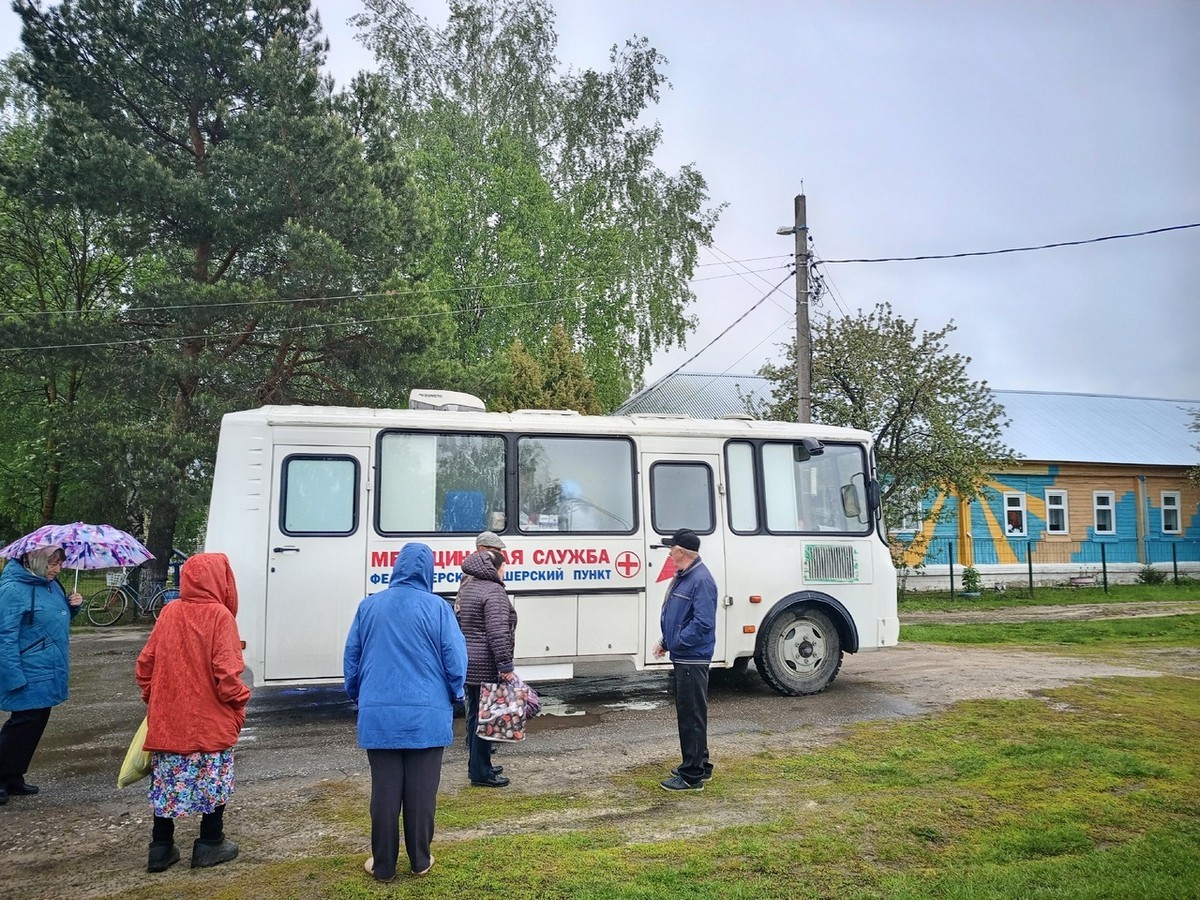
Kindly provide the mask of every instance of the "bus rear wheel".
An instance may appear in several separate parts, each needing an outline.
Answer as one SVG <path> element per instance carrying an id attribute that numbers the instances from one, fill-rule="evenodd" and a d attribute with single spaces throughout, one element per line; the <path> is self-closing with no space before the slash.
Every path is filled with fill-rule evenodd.
<path id="1" fill-rule="evenodd" d="M 755 666 L 766 683 L 779 693 L 792 696 L 815 694 L 825 690 L 833 681 L 841 666 L 843 655 L 841 637 L 827 614 L 813 607 L 797 607 L 784 611 L 774 619 L 763 636 L 755 656 Z"/>

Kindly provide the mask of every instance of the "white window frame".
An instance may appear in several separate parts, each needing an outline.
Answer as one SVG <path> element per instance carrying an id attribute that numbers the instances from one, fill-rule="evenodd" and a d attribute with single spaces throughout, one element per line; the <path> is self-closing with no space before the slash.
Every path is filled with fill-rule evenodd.
<path id="1" fill-rule="evenodd" d="M 1028 533 L 1028 522 L 1025 493 L 1003 493 L 1004 532 L 1007 537 L 1025 537 Z M 1021 528 L 1017 530 L 1010 530 L 1008 514 L 1012 511 L 1019 511 L 1021 518 Z M 1010 504 L 1010 500 L 1016 500 L 1016 505 Z"/>
<path id="2" fill-rule="evenodd" d="M 1115 491 L 1093 491 L 1093 528 L 1095 534 L 1111 535 L 1116 533 L 1117 528 L 1115 504 Z M 1102 509 L 1107 510 L 1110 516 L 1111 528 L 1106 530 L 1099 527 L 1099 515 Z M 1108 500 L 1107 505 L 1102 507 L 1099 501 L 1103 498 Z"/>
<path id="3" fill-rule="evenodd" d="M 1046 533 L 1056 535 L 1064 535 L 1069 534 L 1070 530 L 1068 503 L 1068 495 L 1066 490 L 1055 488 L 1047 488 L 1044 493 L 1046 513 Z M 1050 511 L 1053 509 L 1061 510 L 1063 526 L 1061 530 L 1052 528 Z M 1052 502 L 1052 496 L 1061 498 L 1060 502 Z"/>
<path id="4" fill-rule="evenodd" d="M 1182 534 L 1182 516 L 1181 491 L 1163 491 L 1160 498 L 1161 502 L 1161 529 L 1163 534 Z M 1174 513 L 1175 521 L 1175 528 L 1167 528 L 1167 517 L 1168 509 Z M 1172 501 L 1169 505 L 1168 499 Z"/>

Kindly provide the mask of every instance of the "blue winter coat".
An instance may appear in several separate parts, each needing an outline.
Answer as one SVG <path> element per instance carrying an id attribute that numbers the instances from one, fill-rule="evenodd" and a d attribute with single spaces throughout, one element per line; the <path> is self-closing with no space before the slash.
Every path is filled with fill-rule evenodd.
<path id="1" fill-rule="evenodd" d="M 403 546 L 393 570 L 388 589 L 362 599 L 348 634 L 344 656 L 344 678 L 346 694 L 358 703 L 357 741 L 362 749 L 419 749 L 450 745 L 453 741 L 453 704 L 463 698 L 467 660 L 465 642 L 450 604 L 431 592 L 434 558 L 428 545 L 412 542 Z"/>
<path id="2" fill-rule="evenodd" d="M 79 609 L 70 607 L 65 592 L 55 581 L 35 575 L 15 560 L 9 560 L 0 574 L 0 709 L 11 712 L 52 707 L 66 700 L 68 696 L 69 661 L 69 623 Z"/>
<path id="3" fill-rule="evenodd" d="M 693 564 L 675 577 L 671 584 L 659 618 L 664 647 L 668 650 L 672 661 L 692 663 L 711 662 L 715 647 L 717 592 L 715 580 L 703 562 L 698 557 Z"/>

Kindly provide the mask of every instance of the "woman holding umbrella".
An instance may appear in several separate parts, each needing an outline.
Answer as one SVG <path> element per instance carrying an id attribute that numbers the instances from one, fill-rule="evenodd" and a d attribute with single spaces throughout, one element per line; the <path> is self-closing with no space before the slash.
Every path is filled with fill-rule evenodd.
<path id="1" fill-rule="evenodd" d="M 68 698 L 69 625 L 84 600 L 77 591 L 67 595 L 55 579 L 64 564 L 64 548 L 52 544 L 27 551 L 18 558 L 9 560 L 0 574 L 0 708 L 12 714 L 0 730 L 0 805 L 7 803 L 10 795 L 35 795 L 39 789 L 23 779 L 54 707 Z"/>

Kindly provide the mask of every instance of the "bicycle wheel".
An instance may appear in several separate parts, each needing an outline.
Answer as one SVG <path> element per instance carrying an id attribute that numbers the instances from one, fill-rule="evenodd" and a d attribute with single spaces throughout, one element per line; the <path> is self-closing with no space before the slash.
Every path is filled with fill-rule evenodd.
<path id="1" fill-rule="evenodd" d="M 120 587 L 106 587 L 95 593 L 88 599 L 85 605 L 85 610 L 88 620 L 92 625 L 102 627 L 113 625 L 120 620 L 128 608 L 129 598 L 124 589 Z"/>
<path id="2" fill-rule="evenodd" d="M 169 589 L 164 587 L 158 590 L 152 599 L 149 608 L 151 614 L 156 621 L 158 619 L 165 604 L 179 597 L 179 591 L 175 589 Z"/>

